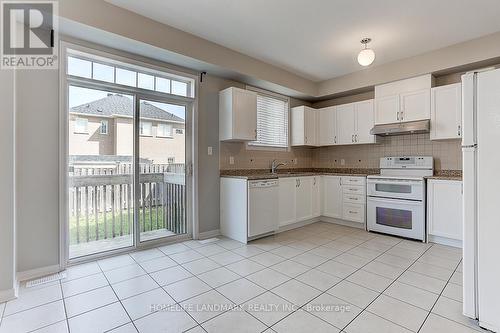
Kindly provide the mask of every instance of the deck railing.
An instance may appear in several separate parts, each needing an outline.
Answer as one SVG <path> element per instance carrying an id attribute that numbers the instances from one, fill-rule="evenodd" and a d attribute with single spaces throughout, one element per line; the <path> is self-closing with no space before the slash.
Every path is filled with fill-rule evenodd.
<path id="1" fill-rule="evenodd" d="M 93 174 L 69 176 L 70 244 L 78 244 L 132 234 L 134 207 L 133 197 L 132 174 Z M 152 173 L 141 173 L 139 177 L 139 191 L 138 210 L 139 228 L 141 232 L 160 230 L 167 230 L 177 234 L 187 233 L 187 229 L 185 212 L 186 202 L 185 175 L 181 173 L 161 172 Z"/>

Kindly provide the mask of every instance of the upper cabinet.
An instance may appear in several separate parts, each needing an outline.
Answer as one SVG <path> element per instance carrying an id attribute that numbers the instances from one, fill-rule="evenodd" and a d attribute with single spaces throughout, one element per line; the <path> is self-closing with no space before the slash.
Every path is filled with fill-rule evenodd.
<path id="1" fill-rule="evenodd" d="M 219 92 L 219 139 L 222 141 L 253 141 L 257 139 L 257 93 L 235 87 L 231 87 Z"/>
<path id="2" fill-rule="evenodd" d="M 362 144 L 375 143 L 376 141 L 375 136 L 370 135 L 370 131 L 374 124 L 374 108 L 373 100 L 364 101 L 337 106 L 336 110 L 337 118 L 337 124 L 338 144 Z"/>
<path id="3" fill-rule="evenodd" d="M 431 125 L 430 140 L 457 139 L 461 138 L 461 123 L 462 119 L 461 108 L 461 93 L 462 87 L 461 83 L 458 83 L 432 88 L 431 93 Z"/>
<path id="4" fill-rule="evenodd" d="M 338 143 L 337 130 L 336 109 L 335 105 L 317 110 L 318 130 L 318 145 L 323 146 L 333 145 Z"/>
<path id="5" fill-rule="evenodd" d="M 317 120 L 318 114 L 317 110 L 306 106 L 299 106 L 291 109 L 291 146 L 318 146 L 317 129 Z"/>
<path id="6" fill-rule="evenodd" d="M 433 76 L 430 74 L 381 85 L 375 87 L 375 124 L 385 124 L 430 119 L 431 94 L 430 92 L 434 82 Z"/>

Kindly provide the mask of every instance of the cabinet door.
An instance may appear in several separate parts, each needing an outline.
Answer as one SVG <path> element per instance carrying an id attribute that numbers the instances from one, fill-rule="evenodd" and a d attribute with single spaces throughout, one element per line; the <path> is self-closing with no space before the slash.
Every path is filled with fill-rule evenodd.
<path id="1" fill-rule="evenodd" d="M 296 192 L 295 208 L 296 220 L 299 221 L 311 218 L 312 216 L 312 197 L 313 177 L 298 177 L 298 184 Z"/>
<path id="2" fill-rule="evenodd" d="M 368 101 L 355 103 L 355 114 L 356 132 L 355 139 L 356 143 L 375 143 L 375 136 L 370 134 L 370 130 L 374 127 L 374 109 L 373 100 Z"/>
<path id="3" fill-rule="evenodd" d="M 350 144 L 354 143 L 355 135 L 355 114 L 354 103 L 350 104 L 342 105 L 336 107 L 336 116 L 338 133 L 338 144 Z"/>
<path id="4" fill-rule="evenodd" d="M 403 93 L 400 95 L 401 103 L 401 112 L 400 117 L 401 121 L 405 122 L 419 120 L 430 119 L 430 89 L 424 89 L 418 91 Z"/>
<path id="5" fill-rule="evenodd" d="M 336 112 L 335 107 L 328 107 L 317 110 L 318 114 L 318 145 L 323 146 L 333 145 L 336 144 Z"/>
<path id="6" fill-rule="evenodd" d="M 322 215 L 329 217 L 336 218 L 342 218 L 342 199 L 341 176 L 323 176 L 322 194 L 323 200 L 322 210 L 323 209 Z"/>
<path id="7" fill-rule="evenodd" d="M 391 95 L 387 96 L 381 97 L 376 97 L 375 102 L 375 124 L 386 124 L 395 123 L 401 121 L 399 120 L 400 104 L 399 95 Z"/>
<path id="8" fill-rule="evenodd" d="M 312 191 L 312 217 L 317 217 L 321 215 L 321 177 L 319 176 L 314 176 L 313 178 Z"/>
<path id="9" fill-rule="evenodd" d="M 462 87 L 461 83 L 459 83 L 433 88 L 431 89 L 431 126 L 430 139 L 432 140 L 447 139 L 457 139 L 461 137 L 461 93 Z"/>
<path id="10" fill-rule="evenodd" d="M 233 137 L 244 140 L 248 140 L 252 141 L 257 139 L 257 94 L 251 91 L 240 89 L 233 89 Z"/>
<path id="11" fill-rule="evenodd" d="M 315 109 L 307 108 L 305 110 L 305 126 L 304 124 L 305 132 L 304 138 L 305 142 L 305 145 L 310 146 L 316 146 L 317 144 L 317 112 Z"/>
<path id="12" fill-rule="evenodd" d="M 303 146 L 305 143 L 305 114 L 306 106 L 298 106 L 300 107 L 295 107 L 291 109 L 291 146 Z"/>
<path id="13" fill-rule="evenodd" d="M 297 178 L 289 177 L 291 178 L 280 178 L 279 181 L 279 225 L 282 226 L 296 222 L 295 211 L 295 199 L 297 182 Z"/>
<path id="14" fill-rule="evenodd" d="M 428 183 L 428 233 L 435 236 L 444 237 L 456 240 L 462 240 L 462 182 L 458 181 L 434 180 L 429 180 Z"/>

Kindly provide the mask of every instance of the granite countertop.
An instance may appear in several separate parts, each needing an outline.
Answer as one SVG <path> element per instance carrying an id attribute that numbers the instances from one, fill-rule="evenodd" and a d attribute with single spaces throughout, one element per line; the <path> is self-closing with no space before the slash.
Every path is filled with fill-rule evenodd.
<path id="1" fill-rule="evenodd" d="M 379 174 L 379 169 L 356 169 L 344 168 L 340 169 L 334 168 L 330 169 L 320 168 L 314 169 L 280 169 L 276 174 L 272 174 L 268 169 L 250 169 L 228 170 L 221 170 L 220 175 L 221 177 L 232 178 L 237 178 L 250 180 L 271 179 L 275 179 L 287 177 L 299 177 L 323 175 L 355 176 L 362 177 L 372 174 Z"/>
<path id="2" fill-rule="evenodd" d="M 462 180 L 462 171 L 460 170 L 436 170 L 434 176 L 426 177 L 424 178 L 428 179 L 447 180 L 463 181 Z"/>
<path id="3" fill-rule="evenodd" d="M 275 179 L 287 177 L 299 177 L 323 175 L 353 176 L 364 177 L 371 175 L 375 175 L 380 173 L 379 169 L 344 168 L 343 168 L 299 168 L 295 169 L 279 169 L 277 174 L 273 174 L 267 169 L 247 169 L 225 170 L 220 170 L 220 177 L 235 178 L 251 180 Z M 426 179 L 451 180 L 462 181 L 462 170 L 437 170 L 433 176 L 425 177 Z"/>

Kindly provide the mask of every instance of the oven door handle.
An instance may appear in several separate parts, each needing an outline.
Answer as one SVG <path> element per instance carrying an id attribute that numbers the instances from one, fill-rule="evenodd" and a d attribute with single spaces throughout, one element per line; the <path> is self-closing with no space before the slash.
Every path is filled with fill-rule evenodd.
<path id="1" fill-rule="evenodd" d="M 401 185 L 406 186 L 404 185 L 411 186 L 420 186 L 424 183 L 421 181 L 407 181 L 403 182 L 393 181 L 385 181 L 373 180 L 369 180 L 368 179 L 367 184 L 380 184 L 397 185 Z"/>
<path id="2" fill-rule="evenodd" d="M 423 205 L 423 201 L 411 200 L 397 199 L 368 196 L 367 201 L 371 202 L 380 203 L 401 203 L 405 205 L 409 205 L 418 206 Z"/>

